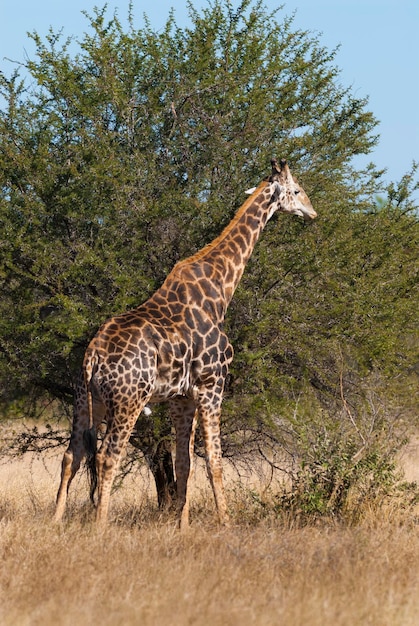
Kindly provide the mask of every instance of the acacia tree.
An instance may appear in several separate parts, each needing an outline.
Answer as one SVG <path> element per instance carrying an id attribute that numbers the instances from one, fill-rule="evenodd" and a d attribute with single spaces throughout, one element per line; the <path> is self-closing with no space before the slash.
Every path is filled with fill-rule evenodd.
<path id="1" fill-rule="evenodd" d="M 292 19 L 268 13 L 261 0 L 244 0 L 236 7 L 227 0 L 219 0 L 199 12 L 189 4 L 190 26 L 181 29 L 171 13 L 162 32 L 156 32 L 146 18 L 138 29 L 130 7 L 127 26 L 101 8 L 87 17 L 88 31 L 76 42 L 51 31 L 44 40 L 35 32 L 36 56 L 24 64 L 30 79 L 1 76 L 2 93 L 6 103 L 0 114 L 1 244 L 0 387 L 5 409 L 18 401 L 28 411 L 29 401 L 53 397 L 69 404 L 82 355 L 90 336 L 107 316 L 140 304 L 162 281 L 177 260 L 194 252 L 220 232 L 243 200 L 243 190 L 260 181 L 272 156 L 287 156 L 321 217 L 310 229 L 292 219 L 270 225 L 250 262 L 227 319 L 236 350 L 226 405 L 226 453 L 246 439 L 249 451 L 260 447 L 262 433 L 283 444 L 297 396 L 310 397 L 311 412 L 342 409 L 354 384 L 379 371 L 388 381 L 396 370 L 408 371 L 415 361 L 413 340 L 418 266 L 412 251 L 417 241 L 417 217 L 412 199 L 415 186 L 414 169 L 398 184 L 385 189 L 381 174 L 373 166 L 358 172 L 351 163 L 355 154 L 368 153 L 377 141 L 375 120 L 364 98 L 357 98 L 339 83 L 339 70 L 334 64 L 335 51 L 327 51 L 311 33 L 294 29 Z M 308 407 L 300 417 L 307 421 Z"/>

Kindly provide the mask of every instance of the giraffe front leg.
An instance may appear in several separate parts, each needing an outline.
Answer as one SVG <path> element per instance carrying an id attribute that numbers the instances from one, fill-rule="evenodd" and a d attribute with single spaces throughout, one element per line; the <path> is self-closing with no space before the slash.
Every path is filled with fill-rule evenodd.
<path id="1" fill-rule="evenodd" d="M 194 401 L 188 398 L 176 398 L 170 402 L 170 408 L 171 416 L 175 426 L 176 434 L 176 458 L 175 462 L 177 493 L 177 506 L 180 531 L 185 531 L 189 525 L 189 483 L 193 470 L 193 465 L 194 443 L 196 424 L 196 409 Z"/>
<path id="2" fill-rule="evenodd" d="M 220 431 L 220 417 L 221 411 L 215 398 L 212 406 L 206 403 L 200 410 L 200 421 L 205 447 L 205 455 L 208 475 L 213 492 L 217 511 L 220 524 L 227 526 L 229 523 L 229 518 L 224 490 L 222 464 L 222 457 Z"/>

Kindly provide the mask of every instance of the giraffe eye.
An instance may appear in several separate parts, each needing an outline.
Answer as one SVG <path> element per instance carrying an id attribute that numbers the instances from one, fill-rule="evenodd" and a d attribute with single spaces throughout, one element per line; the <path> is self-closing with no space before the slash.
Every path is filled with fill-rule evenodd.
<path id="1" fill-rule="evenodd" d="M 298 190 L 297 188 L 294 192 L 295 195 L 298 195 L 300 192 L 299 188 Z"/>

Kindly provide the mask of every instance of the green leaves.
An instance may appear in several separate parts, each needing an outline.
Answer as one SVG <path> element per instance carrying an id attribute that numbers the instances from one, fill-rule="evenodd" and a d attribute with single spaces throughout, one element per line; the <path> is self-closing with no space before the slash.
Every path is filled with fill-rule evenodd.
<path id="1" fill-rule="evenodd" d="M 64 396 L 71 388 L 88 338 L 108 316 L 140 304 L 161 284 L 175 262 L 197 250 L 217 236 L 244 200 L 243 192 L 267 175 L 271 157 L 287 157 L 320 217 L 310 226 L 282 215 L 270 222 L 255 250 L 225 321 L 236 350 L 225 413 L 235 438 L 244 420 L 256 425 L 257 437 L 292 418 L 296 396 L 309 393 L 316 406 L 332 415 L 342 409 L 341 376 L 344 394 L 379 370 L 392 387 L 393 376 L 411 370 L 416 362 L 418 259 L 418 221 L 413 196 L 418 187 L 415 166 L 402 180 L 386 189 L 374 165 L 362 173 L 353 169 L 352 156 L 369 152 L 376 142 L 376 121 L 365 98 L 358 98 L 341 85 L 334 52 L 323 48 L 315 35 L 294 29 L 292 21 L 277 11 L 269 14 L 261 1 L 244 0 L 236 6 L 227 1 L 214 1 L 198 13 L 190 4 L 190 26 L 180 29 L 171 13 L 162 31 L 156 32 L 147 20 L 137 29 L 130 13 L 126 29 L 115 15 L 107 18 L 106 7 L 87 15 L 87 32 L 78 39 L 64 40 L 51 31 L 44 40 L 34 32 L 36 56 L 26 64 L 29 88 L 16 73 L 10 78 L 0 76 L 0 87 L 6 103 L 0 114 L 0 389 L 7 400 L 24 392 Z"/>

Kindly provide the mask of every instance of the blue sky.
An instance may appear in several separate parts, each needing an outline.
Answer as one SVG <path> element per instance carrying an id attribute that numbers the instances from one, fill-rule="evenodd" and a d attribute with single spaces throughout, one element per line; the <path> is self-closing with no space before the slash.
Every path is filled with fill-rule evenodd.
<path id="1" fill-rule="evenodd" d="M 335 61 L 341 71 L 340 82 L 346 87 L 350 87 L 356 97 L 369 97 L 369 108 L 380 122 L 378 131 L 381 136 L 380 143 L 371 155 L 358 161 L 357 165 L 363 165 L 372 160 L 381 168 L 387 168 L 386 181 L 396 181 L 409 170 L 413 160 L 419 161 L 419 0 L 287 0 L 281 1 L 265 0 L 265 5 L 270 11 L 284 3 L 284 9 L 276 18 L 296 12 L 294 27 L 321 33 L 320 42 L 329 49 L 341 46 Z M 63 27 L 65 35 L 81 36 L 87 29 L 87 22 L 82 13 L 83 9 L 91 14 L 94 6 L 104 6 L 105 0 L 73 0 L 69 2 L 57 0 L 3 0 L 0 9 L 0 70 L 9 76 L 15 66 L 4 58 L 22 61 L 34 52 L 26 32 L 36 30 L 43 38 L 51 25 L 55 31 Z M 134 14 L 140 26 L 143 13 L 147 14 L 153 27 L 161 28 L 165 22 L 170 8 L 174 6 L 177 25 L 187 25 L 187 2 L 172 0 L 157 0 L 153 3 L 145 0 L 133 0 Z M 128 0 L 108 0 L 110 14 L 117 8 L 121 20 L 127 14 Z M 196 9 L 207 5 L 207 0 L 192 0 Z M 232 0 L 235 7 L 240 0 Z"/>

